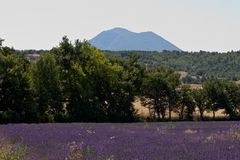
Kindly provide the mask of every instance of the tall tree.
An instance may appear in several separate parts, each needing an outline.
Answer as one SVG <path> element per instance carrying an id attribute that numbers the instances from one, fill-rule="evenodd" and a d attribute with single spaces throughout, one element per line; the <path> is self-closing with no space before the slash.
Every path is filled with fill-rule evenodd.
<path id="1" fill-rule="evenodd" d="M 205 94 L 204 90 L 200 89 L 195 89 L 194 91 L 193 89 L 193 94 L 196 106 L 197 106 L 200 114 L 200 119 L 203 120 L 204 120 L 204 112 L 206 109 L 206 105 L 207 101 L 206 92 Z"/>
<path id="2" fill-rule="evenodd" d="M 146 76 L 146 77 L 143 84 L 142 91 L 144 97 L 143 100 L 144 100 L 143 104 L 146 104 L 153 109 L 155 113 L 154 114 L 153 113 L 154 117 L 156 112 L 158 119 L 160 119 L 160 114 L 163 120 L 165 117 L 167 107 L 171 107 L 169 110 L 170 112 L 172 111 L 172 106 L 174 99 L 174 93 L 179 82 L 179 75 L 174 72 L 171 70 L 164 68 L 160 68 L 158 69 L 152 69 L 147 71 Z M 171 117 L 171 113 L 169 113 L 170 115 Z"/>
<path id="3" fill-rule="evenodd" d="M 42 55 L 36 63 L 37 64 L 33 64 L 33 71 L 32 69 L 33 75 L 32 73 L 33 84 L 36 96 L 37 106 L 38 111 L 40 120 L 43 121 L 54 121 L 63 111 L 63 106 L 61 96 L 61 94 L 59 76 L 59 68 L 56 63 L 54 56 L 48 53 Z"/>
<path id="4" fill-rule="evenodd" d="M 25 60 L 24 57 L 17 57 L 6 52 L 6 48 L 4 51 L 6 53 L 0 53 L 0 100 L 1 120 L 9 122 L 31 122 L 35 120 L 36 114 L 33 102 L 32 92 L 30 84 L 29 65 L 28 61 Z"/>
<path id="5" fill-rule="evenodd" d="M 116 63 L 112 63 L 104 57 L 104 55 L 97 49 L 85 41 L 84 42 L 76 41 L 74 45 L 69 41 L 67 37 L 64 37 L 59 47 L 52 49 L 50 52 L 56 55 L 57 59 L 57 63 L 61 69 L 60 78 L 61 86 L 63 86 L 63 98 L 71 117 L 73 121 L 120 121 L 126 119 L 129 115 L 133 113 L 132 100 L 132 96 L 128 90 L 130 85 L 126 84 L 130 81 L 125 81 L 123 67 Z M 126 104 L 121 104 L 120 102 L 124 102 Z"/>
<path id="6" fill-rule="evenodd" d="M 219 102 L 219 97 L 217 96 L 222 96 L 221 90 L 222 91 L 224 90 L 221 81 L 217 80 L 209 80 L 211 81 L 207 81 L 204 85 L 203 88 L 206 94 L 207 98 L 207 108 L 212 111 L 213 115 L 213 119 L 215 119 L 215 113 L 219 108 L 220 110 L 220 106 L 218 105 L 222 105 Z"/>
<path id="7" fill-rule="evenodd" d="M 230 119 L 236 119 L 239 115 L 240 97 L 239 99 L 240 94 L 239 85 L 233 82 L 230 82 L 222 80 L 210 80 L 204 84 L 204 89 L 207 95 L 208 101 L 208 106 L 213 112 L 213 119 L 215 119 L 215 112 L 219 109 L 224 109 L 226 114 L 228 114 Z"/>
<path id="8" fill-rule="evenodd" d="M 240 86 L 234 82 L 226 81 L 224 83 L 225 87 L 225 91 L 224 103 L 225 101 L 223 108 L 225 109 L 225 113 L 230 116 L 228 117 L 233 120 L 239 118 L 240 104 Z"/>
<path id="9" fill-rule="evenodd" d="M 189 85 L 183 85 L 181 86 L 180 95 L 180 116 L 179 116 L 181 120 L 183 120 L 186 114 L 187 121 L 188 120 L 193 120 L 193 113 L 195 110 L 195 105 L 192 93 L 192 90 L 191 90 Z"/>

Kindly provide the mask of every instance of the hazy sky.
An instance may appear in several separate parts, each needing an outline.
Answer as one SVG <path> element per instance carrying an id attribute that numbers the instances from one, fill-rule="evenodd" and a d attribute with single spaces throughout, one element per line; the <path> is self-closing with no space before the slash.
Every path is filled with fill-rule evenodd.
<path id="1" fill-rule="evenodd" d="M 18 49 L 49 49 L 54 46 L 57 46 L 62 36 L 66 35 L 71 39 L 90 39 L 100 32 L 109 29 L 116 27 L 123 27 L 135 32 L 152 31 L 160 35 L 184 50 L 191 51 L 205 50 L 210 51 L 217 51 L 240 50 L 240 0 L 0 0 L 0 37 L 6 39 L 4 44 L 10 47 L 12 46 Z"/>

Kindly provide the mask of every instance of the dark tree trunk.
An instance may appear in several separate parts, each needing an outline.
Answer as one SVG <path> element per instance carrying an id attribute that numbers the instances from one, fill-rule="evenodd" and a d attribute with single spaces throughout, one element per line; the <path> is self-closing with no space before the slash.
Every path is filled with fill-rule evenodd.
<path id="1" fill-rule="evenodd" d="M 213 120 L 215 120 L 215 111 L 213 109 Z"/>
<path id="2" fill-rule="evenodd" d="M 172 109 L 170 105 L 169 106 L 169 121 L 173 120 L 172 119 Z"/>
<path id="3" fill-rule="evenodd" d="M 157 117 L 159 121 L 160 119 L 160 112 L 161 111 L 157 110 Z"/>
<path id="4" fill-rule="evenodd" d="M 199 108 L 200 117 L 200 121 L 201 119 L 203 122 L 204 118 L 204 107 L 205 106 L 201 105 L 197 108 Z"/>
<path id="5" fill-rule="evenodd" d="M 162 108 L 161 113 L 162 119 L 165 120 L 165 110 L 163 109 Z"/>
<path id="6" fill-rule="evenodd" d="M 191 121 L 193 120 L 193 113 L 192 106 L 188 106 L 187 109 L 187 119 Z"/>
<path id="7" fill-rule="evenodd" d="M 200 118 L 203 122 L 204 118 L 203 115 L 204 113 L 201 109 L 200 112 Z"/>
<path id="8" fill-rule="evenodd" d="M 180 117 L 179 115 L 180 120 L 183 120 L 183 118 L 184 106 L 181 106 Z"/>
<path id="9" fill-rule="evenodd" d="M 168 116 L 170 122 L 172 119 L 172 104 L 170 99 L 168 102 L 168 108 L 169 114 L 168 112 L 169 116 L 169 118 Z"/>
<path id="10" fill-rule="evenodd" d="M 204 119 L 204 110 L 203 109 L 199 107 L 200 119 L 202 122 Z"/>

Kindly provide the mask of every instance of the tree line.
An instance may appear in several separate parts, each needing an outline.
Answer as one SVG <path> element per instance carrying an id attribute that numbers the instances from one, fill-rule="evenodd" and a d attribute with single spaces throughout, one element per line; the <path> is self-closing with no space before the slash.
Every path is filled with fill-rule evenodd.
<path id="1" fill-rule="evenodd" d="M 193 114 L 196 108 L 199 109 L 202 121 L 204 118 L 204 111 L 209 110 L 213 112 L 213 119 L 215 112 L 219 109 L 224 109 L 226 114 L 231 119 L 239 119 L 240 93 L 239 85 L 231 81 L 217 80 L 210 80 L 203 84 L 203 90 L 192 90 L 189 86 L 181 84 L 179 76 L 174 70 L 163 67 L 157 68 L 149 68 L 139 63 L 139 57 L 135 55 L 131 55 L 128 59 L 107 59 L 102 52 L 85 41 L 76 40 L 73 44 L 67 37 L 64 36 L 58 47 L 55 47 L 48 51 L 46 51 L 35 61 L 29 61 L 24 54 L 22 54 L 12 48 L 0 46 L 0 123 L 17 123 L 48 122 L 132 122 L 141 120 L 134 107 L 133 103 L 137 97 L 141 99 L 141 103 L 151 111 L 152 115 L 152 120 L 172 120 L 172 112 L 179 113 L 179 120 L 193 120 Z"/>
<path id="2" fill-rule="evenodd" d="M 165 67 L 170 68 L 176 71 L 183 71 L 188 72 L 188 76 L 184 77 L 182 80 L 183 83 L 202 83 L 208 80 L 213 79 L 218 79 L 216 78 L 222 79 L 236 81 L 240 80 L 240 64 L 238 63 L 240 60 L 240 51 L 233 51 L 224 53 L 212 52 L 201 51 L 197 52 L 187 52 L 165 51 L 161 52 L 133 51 L 102 51 L 105 53 L 106 57 L 111 58 L 126 59 L 129 55 L 134 54 L 139 56 L 139 62 L 144 65 L 154 68 L 159 67 Z"/>

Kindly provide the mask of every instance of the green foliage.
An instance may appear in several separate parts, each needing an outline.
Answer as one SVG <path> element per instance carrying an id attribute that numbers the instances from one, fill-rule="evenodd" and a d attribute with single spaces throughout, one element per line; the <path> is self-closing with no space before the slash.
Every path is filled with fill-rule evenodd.
<path id="1" fill-rule="evenodd" d="M 182 121 L 185 117 L 185 114 L 188 120 L 193 120 L 193 113 L 195 110 L 195 105 L 192 91 L 188 85 L 183 85 L 181 88 L 179 95 L 180 103 L 179 108 L 180 106 L 180 115 L 179 117 Z"/>
<path id="2" fill-rule="evenodd" d="M 35 109 L 33 103 L 32 91 L 30 84 L 31 78 L 29 74 L 29 69 L 30 65 L 28 61 L 23 57 L 17 57 L 14 55 L 2 50 L 0 54 L 0 122 L 30 122 L 34 120 L 35 114 Z"/>
<path id="3" fill-rule="evenodd" d="M 1 48 L 0 59 L 0 122 L 44 122 L 67 121 L 99 122 L 106 121 L 116 122 L 125 121 L 127 122 L 135 120 L 135 111 L 132 104 L 134 98 L 142 83 L 143 69 L 138 63 L 138 59 L 133 57 L 128 61 L 110 61 L 97 49 L 85 41 L 81 42 L 77 40 L 73 45 L 67 37 L 63 37 L 62 41 L 59 46 L 54 48 L 48 52 L 42 53 L 39 59 L 32 63 L 27 60 L 20 51 L 16 51 L 6 47 Z"/>
<path id="4" fill-rule="evenodd" d="M 118 69 L 120 69 L 117 74 L 117 80 L 115 84 L 113 85 L 113 89 L 114 93 L 110 94 L 111 100 L 109 101 L 113 104 L 108 109 L 108 114 L 111 121 L 120 121 L 120 120 L 128 122 L 129 121 L 134 121 L 135 117 L 135 111 L 133 107 L 132 103 L 134 100 L 136 95 L 140 95 L 140 89 L 142 85 L 143 81 L 144 73 L 144 69 L 138 62 L 138 57 L 132 56 L 127 60 L 118 60 L 111 62 L 117 66 L 122 66 Z"/>
<path id="5" fill-rule="evenodd" d="M 36 103 L 37 109 L 39 116 L 40 121 L 54 121 L 54 115 L 59 115 L 62 111 L 63 113 L 63 108 L 61 96 L 60 84 L 59 77 L 59 68 L 56 64 L 56 61 L 53 55 L 52 55 L 48 53 L 42 55 L 38 61 L 34 65 L 33 63 L 32 74 L 33 86 L 36 98 Z"/>
<path id="6" fill-rule="evenodd" d="M 240 60 L 240 55 L 239 57 L 240 52 L 216 53 L 200 51 L 201 52 L 174 52 L 164 51 L 160 53 L 158 52 L 131 51 L 123 51 L 115 52 L 105 51 L 106 57 L 114 59 L 125 59 L 133 54 L 139 56 L 139 60 L 142 65 L 155 68 L 162 67 L 160 66 L 170 68 L 176 71 L 186 71 L 190 75 L 183 79 L 183 82 L 188 83 L 201 83 L 213 78 L 216 78 L 237 81 L 235 80 L 240 80 L 240 72 L 239 74 L 240 66 L 239 62 Z"/>
<path id="7" fill-rule="evenodd" d="M 203 113 L 204 115 L 204 112 L 207 108 L 206 104 L 207 100 L 207 97 L 205 92 L 203 91 L 205 90 L 193 90 L 193 95 L 195 102 L 196 108 L 197 106 L 200 114 L 201 121 L 202 120 L 204 120 Z"/>
<path id="8" fill-rule="evenodd" d="M 207 100 L 207 107 L 211 110 L 213 111 L 213 118 L 215 118 L 215 111 L 217 111 L 219 109 L 225 109 L 226 114 L 228 114 L 230 118 L 231 119 L 235 119 L 239 116 L 240 96 L 240 90 L 239 85 L 233 82 L 226 81 L 222 80 L 212 80 L 205 83 L 203 88 L 206 93 L 208 99 Z"/>
<path id="9" fill-rule="evenodd" d="M 132 106 L 133 96 L 131 86 L 131 79 L 126 78 L 126 73 L 118 63 L 112 62 L 106 59 L 102 53 L 94 47 L 92 47 L 86 42 L 82 42 L 76 41 L 74 46 L 65 36 L 60 44 L 59 48 L 55 48 L 50 51 L 50 53 L 54 54 L 57 60 L 57 65 L 59 65 L 61 71 L 60 76 L 60 84 L 63 90 L 63 102 L 67 105 L 67 109 L 72 121 L 96 121 L 94 122 L 103 121 L 132 121 L 133 119 L 134 110 Z M 128 71 L 128 74 L 132 74 L 132 71 Z"/>
<path id="10" fill-rule="evenodd" d="M 167 107 L 171 108 L 172 102 L 176 94 L 176 89 L 179 84 L 179 75 L 177 74 L 172 70 L 171 70 L 164 68 L 158 68 L 160 69 L 155 69 L 147 70 L 146 73 L 142 88 L 142 96 L 143 94 L 142 100 L 142 104 L 149 107 L 152 110 L 154 110 L 153 117 L 155 117 L 155 112 L 157 115 L 158 119 L 160 119 L 160 115 L 161 113 L 162 119 L 165 119 L 165 115 Z"/>
<path id="11" fill-rule="evenodd" d="M 154 53 L 136 52 L 136 55 L 130 55 L 131 52 L 115 52 L 105 53 L 110 57 L 116 57 L 120 59 L 107 59 L 102 52 L 85 41 L 81 42 L 77 40 L 73 44 L 67 37 L 63 37 L 62 41 L 59 46 L 54 48 L 49 51 L 39 51 L 41 57 L 34 61 L 29 61 L 24 55 L 24 53 L 31 54 L 35 52 L 31 50 L 27 51 L 15 51 L 14 49 L 0 46 L 0 123 L 33 122 L 69 122 L 73 121 L 82 122 L 132 122 L 138 120 L 138 116 L 133 104 L 136 98 L 140 98 L 142 104 L 148 108 L 154 120 L 166 120 L 167 114 L 170 121 L 172 118 L 172 112 L 178 113 L 181 120 L 192 120 L 196 106 L 199 110 L 201 119 L 203 120 L 205 110 L 211 110 L 214 118 L 216 110 L 223 109 L 230 119 L 238 119 L 240 116 L 240 86 L 233 82 L 222 80 L 207 80 L 215 75 L 219 76 L 220 74 L 218 67 L 222 67 L 221 65 L 231 63 L 230 73 L 233 73 L 238 68 L 238 64 L 233 63 L 237 58 L 237 53 L 220 54 L 200 52 L 201 53 L 182 53 L 176 52 Z M 190 82 L 194 81 L 198 82 L 205 81 L 202 90 L 194 90 L 188 86 L 184 85 L 180 85 L 180 75 L 176 73 L 173 69 L 187 71 L 191 74 L 182 81 Z M 224 73 L 220 77 L 229 79 L 227 73 L 223 69 Z M 215 62 L 219 60 L 222 63 Z M 206 61 L 202 61 L 205 57 Z"/>

